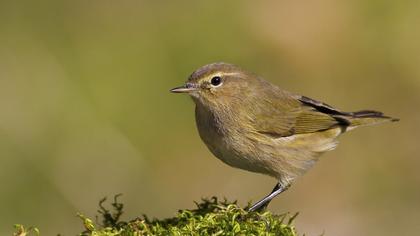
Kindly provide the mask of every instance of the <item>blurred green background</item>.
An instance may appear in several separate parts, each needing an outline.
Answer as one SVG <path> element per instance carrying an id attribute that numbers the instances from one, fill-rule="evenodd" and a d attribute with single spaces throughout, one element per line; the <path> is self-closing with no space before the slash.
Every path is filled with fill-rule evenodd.
<path id="1" fill-rule="evenodd" d="M 300 212 L 297 222 L 298 231 L 310 235 L 405 235 L 418 235 L 420 214 L 420 124 L 420 5 L 418 1 L 363 0 L 347 1 L 318 0 L 314 1 L 112 1 L 0 1 L 0 235 L 10 235 L 14 223 L 38 226 L 44 235 L 64 234 L 74 235 L 82 230 L 80 220 L 74 215 L 79 211 L 89 216 L 95 216 L 98 202 L 102 197 L 123 193 L 122 201 L 126 204 L 125 220 L 145 213 L 152 217 L 170 217 L 179 209 L 194 207 L 194 200 L 215 195 L 239 200 L 240 204 L 258 200 L 274 186 L 275 179 L 231 168 L 215 159 L 200 140 L 195 127 L 192 102 L 188 97 L 170 94 L 169 89 L 183 83 L 193 70 L 209 62 L 222 61 L 237 64 L 288 90 L 321 100 L 344 110 L 377 109 L 402 120 L 398 123 L 362 128 L 343 136 L 338 149 L 325 155 L 317 165 L 269 206 L 273 212 Z"/>

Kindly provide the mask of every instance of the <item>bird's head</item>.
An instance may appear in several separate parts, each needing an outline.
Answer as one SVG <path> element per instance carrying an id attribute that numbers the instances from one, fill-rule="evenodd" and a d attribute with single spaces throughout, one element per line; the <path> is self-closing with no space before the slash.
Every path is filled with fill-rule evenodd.
<path id="1" fill-rule="evenodd" d="M 176 93 L 188 93 L 193 99 L 197 105 L 212 106 L 223 105 L 227 105 L 231 103 L 242 99 L 250 93 L 255 86 L 253 86 L 258 80 L 255 75 L 252 74 L 243 70 L 237 66 L 225 63 L 212 63 L 214 64 L 209 64 L 202 67 L 193 72 L 189 77 L 187 81 L 183 86 L 177 87 L 169 91 Z"/>

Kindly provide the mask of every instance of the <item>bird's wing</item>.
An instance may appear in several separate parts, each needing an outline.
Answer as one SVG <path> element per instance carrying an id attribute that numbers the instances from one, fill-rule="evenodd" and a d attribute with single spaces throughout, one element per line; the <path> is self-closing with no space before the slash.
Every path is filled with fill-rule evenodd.
<path id="1" fill-rule="evenodd" d="M 327 130 L 339 126 L 348 126 L 348 121 L 341 116 L 346 114 L 339 111 L 328 105 L 306 97 L 300 96 L 282 96 L 270 101 L 260 101 L 261 103 L 257 105 L 259 108 L 254 109 L 253 120 L 253 125 L 255 130 L 260 133 L 275 137 L 285 137 L 297 134 L 304 134 Z"/>

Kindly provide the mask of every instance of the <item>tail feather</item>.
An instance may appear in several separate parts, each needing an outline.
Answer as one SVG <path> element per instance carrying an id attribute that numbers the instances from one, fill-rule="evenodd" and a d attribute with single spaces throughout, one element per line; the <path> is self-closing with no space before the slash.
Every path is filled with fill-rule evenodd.
<path id="1" fill-rule="evenodd" d="M 335 118 L 340 126 L 343 127 L 343 130 L 350 130 L 359 126 L 370 125 L 382 123 L 387 122 L 392 122 L 399 121 L 399 119 L 386 116 L 381 112 L 372 110 L 363 110 L 355 112 L 343 112 L 336 109 L 331 106 L 326 104 L 304 96 L 297 98 L 304 104 L 313 108 L 322 113 L 327 114 Z"/>
<path id="2" fill-rule="evenodd" d="M 399 119 L 386 116 L 381 112 L 370 110 L 364 110 L 360 111 L 347 113 L 346 119 L 350 122 L 349 128 L 354 128 L 360 126 L 368 125 L 372 125 L 387 122 L 394 122 L 399 121 Z"/>

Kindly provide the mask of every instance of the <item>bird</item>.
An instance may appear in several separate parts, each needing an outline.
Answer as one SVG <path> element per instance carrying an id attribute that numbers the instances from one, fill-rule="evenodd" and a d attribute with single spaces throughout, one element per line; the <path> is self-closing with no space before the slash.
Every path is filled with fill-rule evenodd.
<path id="1" fill-rule="evenodd" d="M 290 187 L 292 183 L 310 169 L 319 159 L 320 155 L 336 148 L 339 136 L 357 127 L 388 122 L 398 121 L 398 119 L 386 116 L 381 112 L 370 110 L 364 110 L 353 112 L 344 112 L 322 102 L 284 90 L 257 75 L 232 64 L 221 62 L 206 65 L 194 71 L 188 78 L 184 85 L 171 89 L 171 93 L 184 93 L 189 94 L 195 104 L 195 116 L 196 124 L 200 137 L 213 155 L 228 165 L 237 168 L 274 177 L 278 182 L 269 194 L 249 208 L 250 212 L 265 210 L 271 200 Z"/>

